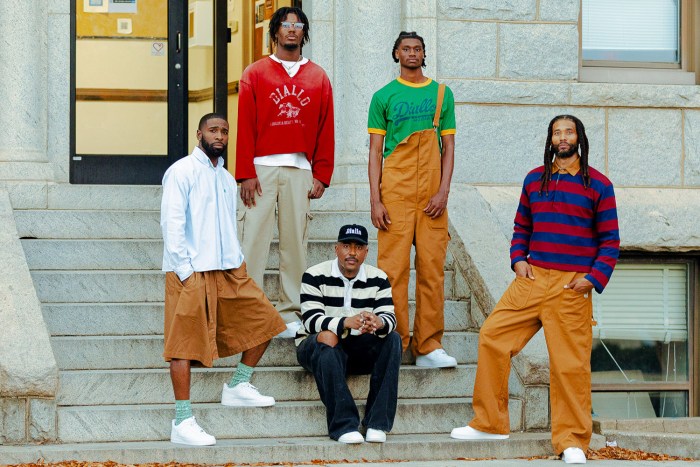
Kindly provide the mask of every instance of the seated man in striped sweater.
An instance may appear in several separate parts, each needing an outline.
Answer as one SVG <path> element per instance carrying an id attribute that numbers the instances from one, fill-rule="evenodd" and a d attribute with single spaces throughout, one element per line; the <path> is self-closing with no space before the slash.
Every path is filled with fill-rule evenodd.
<path id="1" fill-rule="evenodd" d="M 482 326 L 479 338 L 478 361 L 473 397 L 474 419 L 466 426 L 452 429 L 452 438 L 471 440 L 507 439 L 509 430 L 508 403 L 509 395 L 507 383 L 512 359 L 540 328 L 544 328 L 550 363 L 550 406 L 553 448 L 567 464 L 586 463 L 585 452 L 589 445 L 592 431 L 591 402 L 592 290 L 601 293 L 609 281 L 618 258 L 620 241 L 613 185 L 606 176 L 588 165 L 589 144 L 582 121 L 570 115 L 559 115 L 550 122 L 544 152 L 544 165 L 529 172 L 525 179 L 515 219 L 510 252 L 511 264 L 516 277 Z"/>
<path id="2" fill-rule="evenodd" d="M 358 430 L 360 424 L 359 413 L 346 382 L 346 374 L 371 374 L 369 391 L 362 425 L 367 428 L 365 441 L 383 443 L 386 439 L 386 433 L 392 428 L 397 406 L 398 375 L 402 353 L 400 336 L 394 331 L 396 324 L 391 288 L 386 274 L 378 268 L 363 264 L 368 252 L 368 233 L 365 227 L 353 224 L 341 227 L 335 249 L 336 259 L 324 262 L 309 268 L 303 275 L 301 289 L 302 328 L 298 331 L 296 339 L 298 362 L 314 375 L 321 399 L 326 408 L 329 437 L 343 443 L 361 443 L 365 440 Z"/>

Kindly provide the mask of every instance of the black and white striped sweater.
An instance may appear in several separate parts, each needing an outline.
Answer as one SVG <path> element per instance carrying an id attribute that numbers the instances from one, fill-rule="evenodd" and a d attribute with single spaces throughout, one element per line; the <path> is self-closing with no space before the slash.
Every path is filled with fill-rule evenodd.
<path id="1" fill-rule="evenodd" d="M 345 318 L 363 312 L 373 312 L 384 321 L 385 326 L 376 332 L 376 336 L 383 337 L 395 329 L 396 325 L 391 289 L 387 276 L 383 271 L 373 266 L 363 264 L 352 286 L 350 308 L 344 307 L 345 284 L 337 265 L 337 258 L 311 267 L 303 274 L 300 296 L 303 327 L 297 333 L 295 341 L 297 346 L 310 334 L 315 334 L 328 329 L 343 339 L 350 335 L 350 330 L 343 328 Z"/>

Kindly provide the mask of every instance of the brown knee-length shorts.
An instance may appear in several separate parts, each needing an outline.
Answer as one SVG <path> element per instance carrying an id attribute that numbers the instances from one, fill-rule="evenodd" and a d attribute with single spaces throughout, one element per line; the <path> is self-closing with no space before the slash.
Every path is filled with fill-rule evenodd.
<path id="1" fill-rule="evenodd" d="M 164 360 L 179 359 L 194 361 L 211 368 L 214 359 L 235 355 L 265 342 L 286 329 L 285 323 L 258 285 L 248 275 L 244 262 L 238 269 L 195 272 L 182 284 L 175 272 L 167 272 L 165 289 Z"/>

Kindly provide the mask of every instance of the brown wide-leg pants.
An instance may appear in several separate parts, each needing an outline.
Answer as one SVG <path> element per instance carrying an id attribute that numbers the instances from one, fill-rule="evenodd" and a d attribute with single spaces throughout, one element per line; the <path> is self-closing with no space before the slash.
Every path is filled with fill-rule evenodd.
<path id="1" fill-rule="evenodd" d="M 534 279 L 516 277 L 482 326 L 479 337 L 478 362 L 473 398 L 474 418 L 469 424 L 472 428 L 489 433 L 505 434 L 510 432 L 508 410 L 508 381 L 512 357 L 518 354 L 537 331 L 543 326 L 550 360 L 550 406 L 553 448 L 558 455 L 568 447 L 588 448 L 592 432 L 590 359 L 592 342 L 592 295 L 579 293 L 563 287 L 576 278 L 583 277 L 584 273 L 558 271 L 533 266 Z"/>
<path id="2" fill-rule="evenodd" d="M 412 350 L 415 355 L 424 355 L 442 347 L 441 341 L 444 329 L 444 268 L 448 239 L 448 218 L 446 210 L 440 217 L 433 219 L 423 212 L 431 197 L 437 193 L 441 179 L 441 158 L 436 131 L 431 129 L 413 133 L 396 147 L 392 154 L 384 160 L 381 183 L 381 199 L 388 212 L 391 223 L 386 231 L 378 230 L 378 267 L 386 272 L 392 287 L 392 293 L 397 321 L 397 332 L 401 335 L 403 351 L 409 346 L 410 338 L 408 303 L 408 287 L 410 271 L 410 248 L 415 244 L 416 293 L 416 311 L 413 331 Z"/>

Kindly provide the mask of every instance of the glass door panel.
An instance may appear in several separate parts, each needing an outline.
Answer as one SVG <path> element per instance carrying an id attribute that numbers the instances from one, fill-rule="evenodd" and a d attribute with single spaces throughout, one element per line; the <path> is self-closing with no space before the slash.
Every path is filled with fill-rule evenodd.
<path id="1" fill-rule="evenodd" d="M 187 133 L 188 143 L 187 152 L 191 151 L 197 144 L 196 133 L 199 120 L 203 115 L 214 111 L 214 36 L 213 32 L 214 22 L 214 0 L 188 0 L 188 115 Z"/>

